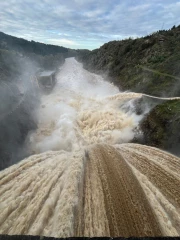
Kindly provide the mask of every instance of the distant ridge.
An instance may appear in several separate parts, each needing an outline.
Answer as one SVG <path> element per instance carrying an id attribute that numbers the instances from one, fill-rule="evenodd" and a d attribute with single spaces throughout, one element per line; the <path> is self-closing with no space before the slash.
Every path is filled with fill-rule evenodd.
<path id="1" fill-rule="evenodd" d="M 20 38 L 6 34 L 2 32 L 0 32 L 0 48 L 3 49 L 10 50 L 14 50 L 18 52 L 24 53 L 25 52 L 30 53 L 34 53 L 40 55 L 45 55 L 63 53 L 67 53 L 69 49 L 61 46 L 58 46 L 47 44 L 37 42 L 33 41 L 29 41 L 22 38 Z"/>

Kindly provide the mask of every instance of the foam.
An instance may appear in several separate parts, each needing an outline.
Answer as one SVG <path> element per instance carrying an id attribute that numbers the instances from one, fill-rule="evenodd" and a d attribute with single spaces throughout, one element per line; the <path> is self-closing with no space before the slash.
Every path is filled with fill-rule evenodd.
<path id="1" fill-rule="evenodd" d="M 29 139 L 32 153 L 41 153 L 50 150 L 62 150 L 71 151 L 81 149 L 89 144 L 100 143 L 102 142 L 112 144 L 131 141 L 134 136 L 134 129 L 138 126 L 139 122 L 142 118 L 142 116 L 137 116 L 132 110 L 128 111 L 122 110 L 122 105 L 135 98 L 140 97 L 140 94 L 130 93 L 119 93 L 119 90 L 113 84 L 106 81 L 100 76 L 89 72 L 83 69 L 81 64 L 76 61 L 72 58 L 68 58 L 58 75 L 56 87 L 50 95 L 44 95 L 41 100 L 42 102 L 41 107 L 37 112 L 37 118 L 39 119 L 38 130 L 31 135 Z"/>

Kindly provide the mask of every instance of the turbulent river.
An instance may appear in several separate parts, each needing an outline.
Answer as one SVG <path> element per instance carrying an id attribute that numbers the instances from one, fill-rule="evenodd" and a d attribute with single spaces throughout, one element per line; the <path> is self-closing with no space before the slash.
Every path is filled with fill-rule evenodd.
<path id="1" fill-rule="evenodd" d="M 68 58 L 57 75 L 57 83 L 51 94 L 42 96 L 41 105 L 37 112 L 38 129 L 28 136 L 28 146 L 32 156 L 0 172 L 0 234 L 36 235 L 60 237 L 85 236 L 89 237 L 98 236 L 121 236 L 125 237 L 136 236 L 180 236 L 180 159 L 168 153 L 155 148 L 137 144 L 129 143 L 136 135 L 140 135 L 139 123 L 143 115 L 136 115 L 134 101 L 142 97 L 142 94 L 132 93 L 122 93 L 112 84 L 102 78 L 83 69 L 81 64 L 72 58 Z"/>

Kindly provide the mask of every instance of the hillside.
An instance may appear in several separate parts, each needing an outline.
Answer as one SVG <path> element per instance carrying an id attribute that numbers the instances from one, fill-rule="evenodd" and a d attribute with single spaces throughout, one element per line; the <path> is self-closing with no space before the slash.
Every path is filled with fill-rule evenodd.
<path id="1" fill-rule="evenodd" d="M 23 69 L 21 65 L 25 62 L 31 62 L 36 68 L 49 69 L 54 69 L 63 63 L 65 58 L 68 57 L 75 56 L 76 52 L 75 50 L 66 48 L 64 47 L 41 43 L 33 41 L 29 41 L 24 39 L 8 35 L 0 31 L 0 74 L 1 80 L 11 75 L 15 76 L 17 72 L 19 75 L 21 71 L 20 69 Z"/>
<path id="2" fill-rule="evenodd" d="M 121 90 L 129 90 L 137 92 L 140 92 L 157 96 L 180 96 L 180 26 L 174 27 L 170 30 L 166 31 L 166 30 L 159 31 L 148 36 L 136 39 L 128 39 L 120 41 L 114 41 L 106 43 L 98 49 L 91 51 L 79 51 L 77 59 L 82 62 L 85 68 L 91 71 L 107 75 Z"/>
<path id="3" fill-rule="evenodd" d="M 29 53 L 33 53 L 38 55 L 42 55 L 43 56 L 52 54 L 55 55 L 60 53 L 65 55 L 63 56 L 68 56 L 71 52 L 73 53 L 74 51 L 70 49 L 64 47 L 41 43 L 33 41 L 29 41 L 24 39 L 11 36 L 2 32 L 0 32 L 0 49 L 12 50 L 21 53 L 25 53 L 25 54 Z"/>
<path id="4" fill-rule="evenodd" d="M 141 127 L 144 133 L 144 140 L 146 145 L 148 145 L 161 148 L 169 151 L 179 156 L 180 156 L 180 100 L 174 100 L 172 101 L 167 101 L 163 103 L 158 105 L 153 109 L 150 112 L 141 123 Z"/>

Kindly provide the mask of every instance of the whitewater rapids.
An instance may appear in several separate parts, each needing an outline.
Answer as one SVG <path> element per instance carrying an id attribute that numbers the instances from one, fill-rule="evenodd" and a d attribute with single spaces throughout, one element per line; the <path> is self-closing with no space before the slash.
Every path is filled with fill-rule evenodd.
<path id="1" fill-rule="evenodd" d="M 38 130 L 30 136 L 30 143 L 33 153 L 41 153 L 50 150 L 63 150 L 70 151 L 79 150 L 90 144 L 105 142 L 111 144 L 127 142 L 134 138 L 134 129 L 136 129 L 142 116 L 138 116 L 133 112 L 128 110 L 132 104 L 129 100 L 133 98 L 142 97 L 134 93 L 123 93 L 119 95 L 119 89 L 112 84 L 106 81 L 100 76 L 90 73 L 82 68 L 82 65 L 72 58 L 68 58 L 57 76 L 57 84 L 51 95 L 44 95 L 41 100 L 42 102 L 41 108 L 37 112 L 37 117 L 39 121 Z M 127 111 L 121 109 L 122 104 Z"/>
<path id="2" fill-rule="evenodd" d="M 42 103 L 37 112 L 38 129 L 29 135 L 28 140 L 29 150 L 34 155 L 0 172 L 0 234 L 20 235 L 36 235 L 58 237 L 84 236 L 88 237 L 101 236 L 120 236 L 124 237 L 137 236 L 180 236 L 180 159 L 168 153 L 152 147 L 129 143 L 139 130 L 138 125 L 143 116 L 135 113 L 133 104 L 134 99 L 141 98 L 143 94 L 131 93 L 120 93 L 116 87 L 102 78 L 83 69 L 81 64 L 70 58 L 64 64 L 57 77 L 57 85 L 51 94 L 42 96 Z"/>

